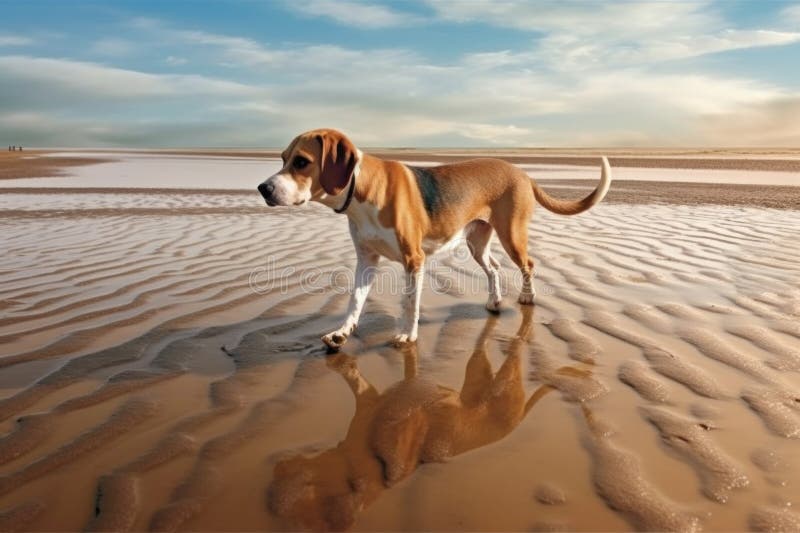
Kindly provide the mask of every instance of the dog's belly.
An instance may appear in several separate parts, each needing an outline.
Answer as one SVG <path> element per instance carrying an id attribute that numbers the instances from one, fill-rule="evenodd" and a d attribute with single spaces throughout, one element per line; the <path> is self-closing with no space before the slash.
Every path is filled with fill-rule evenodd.
<path id="1" fill-rule="evenodd" d="M 392 261 L 402 261 L 402 255 L 394 231 L 381 228 L 376 228 L 373 230 L 359 231 L 357 235 L 358 246 L 362 246 Z M 460 244 L 465 242 L 465 234 L 462 229 L 448 239 L 423 239 L 422 246 L 422 250 L 428 255 L 440 254 L 453 250 Z"/>
<path id="2" fill-rule="evenodd" d="M 403 260 L 395 238 L 393 234 L 390 239 L 386 240 L 379 238 L 363 238 L 359 240 L 359 244 L 372 251 L 390 260 L 399 262 Z M 394 243 L 390 241 L 394 239 Z"/>
<path id="3" fill-rule="evenodd" d="M 456 248 L 460 244 L 465 242 L 465 232 L 463 229 L 456 232 L 455 234 L 448 238 L 442 239 L 434 239 L 424 238 L 422 244 L 422 248 L 425 253 L 429 255 L 451 251 Z"/>

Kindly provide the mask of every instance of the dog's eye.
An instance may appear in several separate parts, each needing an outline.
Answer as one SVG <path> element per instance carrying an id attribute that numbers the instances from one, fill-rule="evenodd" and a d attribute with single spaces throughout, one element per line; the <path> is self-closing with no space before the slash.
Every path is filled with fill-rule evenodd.
<path id="1" fill-rule="evenodd" d="M 294 168 L 300 170 L 304 168 L 308 165 L 310 161 L 304 157 L 300 156 L 294 158 L 293 163 L 292 163 Z"/>

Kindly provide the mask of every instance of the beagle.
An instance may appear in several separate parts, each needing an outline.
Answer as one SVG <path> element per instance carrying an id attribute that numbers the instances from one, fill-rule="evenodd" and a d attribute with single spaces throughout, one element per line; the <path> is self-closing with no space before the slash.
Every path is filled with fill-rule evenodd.
<path id="1" fill-rule="evenodd" d="M 607 159 L 603 156 L 601 179 L 594 191 L 581 200 L 568 201 L 551 198 L 522 170 L 503 160 L 483 158 L 426 168 L 408 166 L 397 161 L 383 160 L 363 153 L 341 132 L 331 129 L 316 129 L 297 136 L 282 153 L 283 168 L 257 187 L 269 206 L 298 206 L 314 200 L 347 215 L 357 258 L 355 281 L 344 323 L 336 330 L 323 336 L 321 340 L 333 350 L 341 347 L 355 328 L 375 276 L 375 268 L 381 256 L 402 263 L 406 273 L 401 327 L 394 339 L 396 344 L 415 342 L 418 332 L 419 306 L 423 277 L 425 256 L 465 238 L 472 255 L 488 276 L 489 296 L 486 309 L 497 312 L 501 302 L 499 264 L 490 252 L 489 241 L 495 231 L 507 254 L 521 271 L 523 283 L 518 302 L 522 304 L 534 304 L 533 261 L 528 255 L 527 226 L 536 202 L 555 214 L 572 215 L 586 211 L 603 199 L 611 185 L 611 171 Z"/>

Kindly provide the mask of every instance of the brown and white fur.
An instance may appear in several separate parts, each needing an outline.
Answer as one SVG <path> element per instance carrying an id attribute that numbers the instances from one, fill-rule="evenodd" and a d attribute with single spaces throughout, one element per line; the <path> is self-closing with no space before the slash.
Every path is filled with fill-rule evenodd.
<path id="1" fill-rule="evenodd" d="M 611 173 L 607 159 L 603 157 L 600 183 L 593 192 L 581 200 L 568 201 L 551 198 L 522 170 L 507 162 L 497 159 L 483 158 L 426 168 L 411 167 L 396 161 L 383 160 L 363 153 L 341 132 L 330 129 L 317 129 L 298 135 L 282 153 L 284 167 L 257 187 L 269 206 L 293 206 L 315 201 L 335 209 L 344 206 L 351 178 L 356 179 L 353 200 L 345 211 L 357 258 L 355 282 L 345 320 L 340 328 L 322 337 L 323 342 L 334 349 L 343 345 L 356 326 L 374 278 L 375 268 L 381 256 L 402 263 L 406 273 L 401 329 L 394 339 L 395 343 L 413 342 L 417 338 L 420 299 L 426 255 L 434 253 L 461 238 L 465 238 L 472 255 L 488 276 L 489 289 L 488 310 L 498 311 L 501 300 L 498 263 L 490 253 L 489 240 L 495 231 L 505 251 L 521 271 L 523 284 L 519 300 L 520 304 L 533 304 L 533 261 L 528 255 L 527 227 L 536 202 L 554 213 L 572 215 L 586 211 L 603 199 L 610 187 Z"/>
<path id="2" fill-rule="evenodd" d="M 382 390 L 370 383 L 358 368 L 357 359 L 344 353 L 329 356 L 326 363 L 347 382 L 355 399 L 355 409 L 344 439 L 334 447 L 313 455 L 297 453 L 284 457 L 275 464 L 273 478 L 268 490 L 268 503 L 271 510 L 297 527 L 319 531 L 336 531 L 349 529 L 362 511 L 378 499 L 382 493 L 412 475 L 423 463 L 444 462 L 453 457 L 504 439 L 519 426 L 539 400 L 555 389 L 549 384 L 541 385 L 527 397 L 523 383 L 523 357 L 533 329 L 533 307 L 523 307 L 522 321 L 516 335 L 504 345 L 505 359 L 495 373 L 490 362 L 490 346 L 497 317 L 489 316 L 467 362 L 461 389 L 455 390 L 419 374 L 417 345 L 412 343 L 402 349 L 404 360 L 404 378 Z M 588 377 L 589 372 L 575 367 L 561 367 L 554 373 L 579 379 Z"/>

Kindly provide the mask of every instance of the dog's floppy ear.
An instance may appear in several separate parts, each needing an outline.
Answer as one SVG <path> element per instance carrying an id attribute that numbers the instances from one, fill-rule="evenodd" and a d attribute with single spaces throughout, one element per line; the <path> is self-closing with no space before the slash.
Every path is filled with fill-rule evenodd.
<path id="1" fill-rule="evenodd" d="M 331 133 L 316 135 L 322 146 L 322 151 L 319 181 L 326 194 L 335 195 L 342 191 L 347 185 L 357 162 L 356 148 L 350 140 L 343 135 L 335 135 Z"/>

